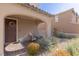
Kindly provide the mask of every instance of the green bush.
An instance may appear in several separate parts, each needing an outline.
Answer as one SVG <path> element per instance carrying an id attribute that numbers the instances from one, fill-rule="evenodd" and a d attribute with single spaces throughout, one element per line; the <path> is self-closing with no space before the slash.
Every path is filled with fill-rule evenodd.
<path id="1" fill-rule="evenodd" d="M 78 50 L 79 45 L 77 46 L 78 45 L 73 45 L 71 46 L 70 46 L 66 49 L 69 51 L 72 56 L 79 56 L 79 48 Z"/>
<path id="2" fill-rule="evenodd" d="M 55 27 L 54 30 L 53 34 L 55 37 L 58 33 L 58 31 Z"/>
<path id="3" fill-rule="evenodd" d="M 75 38 L 75 35 L 70 35 L 66 34 L 63 32 L 57 32 L 55 36 L 61 38 L 66 38 L 70 39 Z"/>
<path id="4" fill-rule="evenodd" d="M 40 47 L 43 52 L 48 51 L 49 51 L 51 46 L 53 46 L 54 48 L 55 44 L 57 44 L 58 39 L 57 41 L 57 39 L 53 37 L 45 38 L 41 37 L 43 38 L 41 38 L 35 41 L 36 42 L 41 45 L 40 46 Z"/>
<path id="5" fill-rule="evenodd" d="M 35 41 L 40 44 L 42 50 L 47 50 L 49 45 L 49 41 L 43 38 L 41 38 Z"/>
<path id="6" fill-rule="evenodd" d="M 67 47 L 66 45 L 67 50 L 71 53 L 72 56 L 79 56 L 79 38 L 75 38 L 69 41 Z"/>

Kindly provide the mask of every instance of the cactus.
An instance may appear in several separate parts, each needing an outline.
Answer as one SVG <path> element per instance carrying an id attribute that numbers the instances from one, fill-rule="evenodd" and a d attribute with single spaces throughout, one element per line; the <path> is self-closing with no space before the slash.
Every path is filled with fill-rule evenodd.
<path id="1" fill-rule="evenodd" d="M 40 48 L 40 45 L 38 43 L 32 42 L 30 43 L 29 43 L 27 47 L 27 51 L 29 55 L 34 55 L 38 53 Z"/>

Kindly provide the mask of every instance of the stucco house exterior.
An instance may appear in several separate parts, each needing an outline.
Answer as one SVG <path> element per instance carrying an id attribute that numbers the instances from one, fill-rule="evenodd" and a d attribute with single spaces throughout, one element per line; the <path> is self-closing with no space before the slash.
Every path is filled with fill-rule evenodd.
<path id="1" fill-rule="evenodd" d="M 56 28 L 59 32 L 62 32 L 70 34 L 79 34 L 79 18 L 77 17 L 79 17 L 77 13 L 75 12 L 73 8 L 66 11 L 62 12 L 59 13 L 54 16 L 54 20 L 52 20 L 52 27 L 53 25 L 52 29 Z"/>
<path id="2" fill-rule="evenodd" d="M 5 51 L 4 53 L 5 46 L 4 45 L 9 42 L 13 42 L 20 41 L 18 40 L 22 38 L 27 35 L 28 35 L 29 32 L 35 32 L 33 33 L 37 35 L 38 33 L 44 37 L 49 37 L 53 36 L 54 27 L 55 28 L 60 32 L 75 34 L 79 34 L 79 17 L 75 11 L 73 10 L 75 9 L 71 9 L 54 15 L 52 15 L 38 8 L 38 4 L 28 3 L 30 4 L 26 3 L 23 4 L 19 3 L 20 4 L 16 3 L 15 4 L 9 3 L 10 4 L 6 3 L 2 3 L 1 5 L 0 3 L 0 32 L 1 30 L 0 35 L 0 55 L 4 55 Z"/>
<path id="3" fill-rule="evenodd" d="M 32 5 L 26 4 L 16 4 L 18 3 L 14 4 L 8 3 L 10 4 L 6 3 L 2 3 L 1 5 L 0 3 L 0 32 L 1 30 L 0 35 L 0 55 L 4 55 L 4 47 L 5 49 L 4 44 L 7 42 L 12 42 L 17 41 L 26 35 L 30 32 L 32 32 L 33 31 L 36 35 L 38 31 L 39 32 L 41 32 L 39 33 L 46 37 L 50 37 L 51 35 L 51 23 L 52 15 L 44 11 L 37 8 L 35 4 L 34 7 L 32 3 Z"/>

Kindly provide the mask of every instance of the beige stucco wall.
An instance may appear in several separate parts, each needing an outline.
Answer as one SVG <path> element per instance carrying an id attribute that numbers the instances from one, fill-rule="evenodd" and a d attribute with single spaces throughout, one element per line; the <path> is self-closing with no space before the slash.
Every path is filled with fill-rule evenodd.
<path id="1" fill-rule="evenodd" d="M 20 39 L 27 35 L 28 35 L 29 32 L 33 32 L 36 33 L 37 31 L 37 23 L 35 21 L 23 20 L 25 19 L 21 20 L 23 19 L 18 19 L 18 39 Z"/>
<path id="2" fill-rule="evenodd" d="M 46 30 L 47 24 L 45 23 L 40 23 L 38 26 L 38 30 L 39 34 L 43 36 L 43 37 L 47 37 L 47 35 L 43 35 L 48 31 Z"/>
<path id="3" fill-rule="evenodd" d="M 19 4 L 12 4 L 8 3 L 10 4 L 6 3 L 4 4 L 0 4 L 0 13 L 6 15 L 4 16 L 11 15 L 24 15 L 28 16 L 39 19 L 45 22 L 47 22 L 51 21 L 48 19 L 50 19 L 50 17 L 46 15 L 39 12 L 37 12 L 27 7 L 23 6 Z M 8 9 L 8 7 L 9 7 L 9 8 Z M 48 21 L 48 20 L 49 20 L 49 21 Z"/>

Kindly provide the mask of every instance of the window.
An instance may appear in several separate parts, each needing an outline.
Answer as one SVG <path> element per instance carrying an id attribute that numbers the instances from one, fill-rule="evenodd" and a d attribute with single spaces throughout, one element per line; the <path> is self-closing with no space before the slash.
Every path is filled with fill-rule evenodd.
<path id="1" fill-rule="evenodd" d="M 71 23 L 76 24 L 77 22 L 76 15 L 73 15 L 71 19 Z"/>
<path id="2" fill-rule="evenodd" d="M 76 23 L 79 24 L 79 20 L 78 17 Z"/>
<path id="3" fill-rule="evenodd" d="M 72 16 L 72 22 L 74 25 L 77 21 L 74 16 L 73 18 Z"/>
<path id="4" fill-rule="evenodd" d="M 56 15 L 55 18 L 55 22 L 58 22 L 58 15 Z"/>

